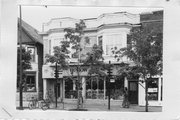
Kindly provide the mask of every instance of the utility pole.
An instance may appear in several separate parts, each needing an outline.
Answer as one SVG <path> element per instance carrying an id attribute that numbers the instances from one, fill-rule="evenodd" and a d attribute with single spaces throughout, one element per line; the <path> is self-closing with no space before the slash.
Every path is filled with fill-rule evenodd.
<path id="1" fill-rule="evenodd" d="M 148 112 L 148 79 L 146 77 L 145 82 L 145 100 L 146 102 L 145 107 L 145 111 Z"/>
<path id="2" fill-rule="evenodd" d="M 59 75 L 58 70 L 57 62 L 56 61 L 55 68 L 55 74 L 54 72 L 56 81 L 55 84 L 55 97 L 56 107 L 57 109 L 57 83 Z"/>
<path id="3" fill-rule="evenodd" d="M 22 76 L 23 72 L 22 67 L 22 18 L 21 14 L 22 16 L 21 9 L 21 5 L 19 5 L 20 19 L 20 23 L 19 27 L 20 31 L 19 36 L 20 52 L 20 76 L 19 91 L 19 106 L 20 104 L 19 109 L 22 110 L 23 110 L 23 96 L 22 81 Z"/>
<path id="4" fill-rule="evenodd" d="M 107 71 L 108 75 L 108 108 L 110 111 L 110 91 L 111 93 L 110 84 L 110 80 L 112 76 L 111 62 L 110 60 L 109 62 L 108 73 Z"/>

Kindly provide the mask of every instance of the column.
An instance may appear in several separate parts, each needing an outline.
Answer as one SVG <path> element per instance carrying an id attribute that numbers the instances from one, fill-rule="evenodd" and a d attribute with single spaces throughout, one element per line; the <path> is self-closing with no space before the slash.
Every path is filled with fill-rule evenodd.
<path id="1" fill-rule="evenodd" d="M 104 101 L 106 98 L 106 77 L 104 77 Z"/>
<path id="2" fill-rule="evenodd" d="M 63 89 L 63 93 L 62 97 L 64 100 L 65 96 L 65 80 L 64 79 L 62 80 L 63 84 L 63 88 L 61 89 Z"/>
<path id="3" fill-rule="evenodd" d="M 160 76 L 158 79 L 158 102 L 162 101 L 161 100 L 161 80 L 162 80 Z"/>
<path id="4" fill-rule="evenodd" d="M 63 96 L 63 91 L 64 93 L 63 86 L 63 79 L 60 79 L 60 97 L 62 102 Z"/>
<path id="5" fill-rule="evenodd" d="M 43 79 L 43 97 L 45 100 L 47 89 L 47 79 Z"/>
<path id="6" fill-rule="evenodd" d="M 97 99 L 99 99 L 99 77 L 97 77 L 96 81 L 97 79 Z"/>
<path id="7" fill-rule="evenodd" d="M 77 90 L 76 89 L 75 79 L 74 81 L 73 79 L 73 91 Z"/>
<path id="8" fill-rule="evenodd" d="M 84 77 L 82 77 L 82 95 L 83 99 L 86 99 L 86 78 Z"/>
<path id="9" fill-rule="evenodd" d="M 127 87 L 128 89 L 128 82 L 127 77 L 124 77 L 124 87 Z"/>

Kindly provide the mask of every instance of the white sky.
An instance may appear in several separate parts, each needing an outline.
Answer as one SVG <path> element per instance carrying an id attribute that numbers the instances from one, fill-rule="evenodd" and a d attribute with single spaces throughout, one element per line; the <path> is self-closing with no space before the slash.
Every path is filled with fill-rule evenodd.
<path id="1" fill-rule="evenodd" d="M 147 12 L 154 11 L 162 9 L 163 8 L 147 8 L 127 7 L 92 7 L 68 6 L 47 6 L 47 8 L 43 6 L 23 6 L 21 7 L 22 13 L 22 19 L 29 24 L 38 30 L 38 31 L 42 31 L 42 23 L 45 23 L 49 21 L 50 19 L 55 18 L 70 17 L 78 19 L 92 18 L 96 18 L 102 14 L 105 13 L 109 13 L 120 12 L 124 11 L 136 14 L 144 12 Z"/>

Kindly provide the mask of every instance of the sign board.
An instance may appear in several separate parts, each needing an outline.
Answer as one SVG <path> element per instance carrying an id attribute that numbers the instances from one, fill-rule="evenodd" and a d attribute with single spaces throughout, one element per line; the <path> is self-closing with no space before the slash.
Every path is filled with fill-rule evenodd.
<path id="1" fill-rule="evenodd" d="M 158 88 L 148 88 L 148 92 L 150 93 L 154 92 L 158 92 Z"/>
<path id="2" fill-rule="evenodd" d="M 42 76 L 44 78 L 55 78 L 54 76 L 55 66 L 47 65 L 43 65 Z M 60 73 L 62 74 L 59 74 L 59 78 L 63 78 L 63 76 L 77 76 L 77 66 L 70 66 L 70 68 L 66 70 L 64 70 L 58 73 Z M 83 76 L 87 76 L 88 74 L 89 68 L 90 70 L 89 66 L 81 66 L 80 69 L 80 75 Z M 118 70 L 118 68 L 117 66 L 113 67 L 112 74 L 112 75 L 116 75 Z M 109 81 L 114 82 L 116 81 L 113 79 Z M 107 75 L 107 71 L 103 71 L 106 73 Z"/>
<path id="3" fill-rule="evenodd" d="M 115 82 L 115 79 L 110 79 L 110 82 L 113 83 Z"/>

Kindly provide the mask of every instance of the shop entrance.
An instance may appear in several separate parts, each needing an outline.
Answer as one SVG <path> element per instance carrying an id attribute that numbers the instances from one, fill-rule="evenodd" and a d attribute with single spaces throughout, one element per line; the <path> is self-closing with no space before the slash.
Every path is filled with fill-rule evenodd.
<path id="1" fill-rule="evenodd" d="M 57 94 L 57 97 L 60 97 L 61 90 L 60 89 L 60 83 L 57 83 L 57 89 L 55 91 L 55 89 L 56 88 L 54 84 L 54 88 L 55 94 Z"/>
<path id="2" fill-rule="evenodd" d="M 128 87 L 129 89 L 129 102 L 132 104 L 138 104 L 138 82 L 134 81 L 129 81 Z"/>

